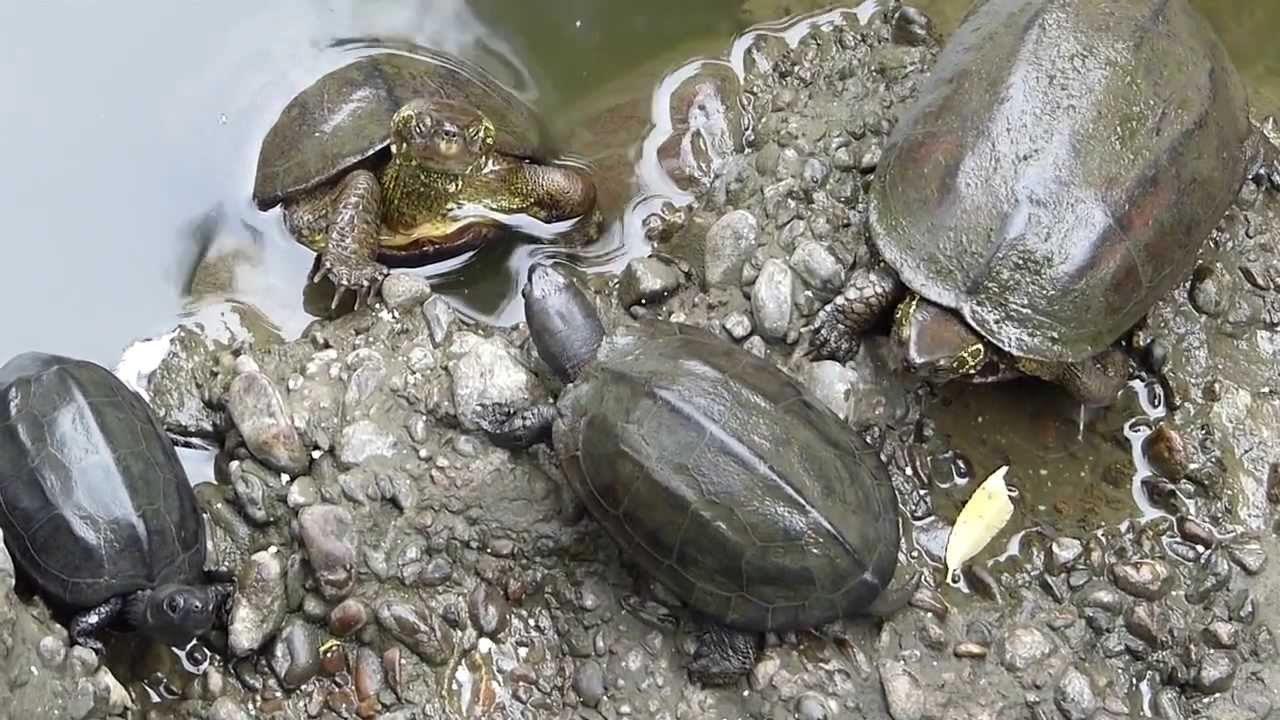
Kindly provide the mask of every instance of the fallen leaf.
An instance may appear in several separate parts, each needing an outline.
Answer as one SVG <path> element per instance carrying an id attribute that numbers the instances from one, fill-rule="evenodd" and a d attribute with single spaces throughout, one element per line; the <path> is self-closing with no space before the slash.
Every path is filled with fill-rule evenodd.
<path id="1" fill-rule="evenodd" d="M 949 576 L 981 551 L 1000 531 L 1013 515 L 1013 505 L 1004 479 L 1009 467 L 1005 465 L 996 470 L 978 487 L 960 512 L 949 535 L 945 552 L 945 562 Z"/>

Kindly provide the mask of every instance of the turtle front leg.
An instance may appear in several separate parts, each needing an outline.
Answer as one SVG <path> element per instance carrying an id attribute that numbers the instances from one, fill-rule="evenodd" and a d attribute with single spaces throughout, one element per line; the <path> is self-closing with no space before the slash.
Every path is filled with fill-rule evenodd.
<path id="1" fill-rule="evenodd" d="M 860 336 L 873 326 L 887 311 L 901 301 L 906 293 L 906 288 L 894 273 L 882 267 L 855 268 L 842 292 L 818 312 L 813 323 L 813 334 L 808 355 L 815 360 L 834 359 L 842 362 L 853 358 L 860 348 Z"/>
<path id="2" fill-rule="evenodd" d="M 493 444 L 506 449 L 521 449 L 530 447 L 541 442 L 548 442 L 551 437 L 553 421 L 556 413 L 553 405 L 535 405 L 510 415 L 503 419 L 498 412 L 492 412 L 490 417 L 481 422 L 482 428 Z"/>
<path id="3" fill-rule="evenodd" d="M 1046 362 L 1022 358 L 1015 359 L 1015 366 L 1026 374 L 1060 385 L 1088 407 L 1104 407 L 1111 404 L 1127 384 L 1130 374 L 1130 367 L 1127 355 L 1118 349 L 1111 348 L 1095 356 L 1079 362 L 1069 363 Z"/>
<path id="4" fill-rule="evenodd" d="M 101 641 L 97 640 L 94 636 L 97 632 L 111 624 L 120 614 L 125 606 L 125 596 L 115 596 L 101 604 L 77 614 L 70 621 L 68 630 L 72 643 L 86 647 L 99 655 L 104 654 L 105 648 Z"/>
<path id="5" fill-rule="evenodd" d="M 752 670 L 761 644 L 760 634 L 747 633 L 712 624 L 702 634 L 687 667 L 691 679 L 705 685 L 720 686 L 732 684 Z"/>
<path id="6" fill-rule="evenodd" d="M 587 242 L 597 237 L 602 218 L 596 205 L 597 191 L 595 183 L 585 172 L 565 166 L 522 163 L 493 170 L 485 174 L 480 202 L 495 211 L 506 213 L 524 213 L 544 223 L 554 223 L 577 219 L 577 223 L 560 238 L 573 243 Z"/>
<path id="7" fill-rule="evenodd" d="M 381 188 L 376 175 L 366 170 L 355 170 L 345 176 L 329 196 L 318 201 L 294 205 L 287 214 L 290 230 L 298 237 L 318 239 L 316 250 L 320 257 L 319 267 L 312 279 L 314 283 L 327 275 L 336 287 L 333 303 L 335 308 L 345 290 L 355 291 L 358 304 L 362 295 L 371 300 L 388 273 L 388 269 L 377 261 L 382 208 Z"/>

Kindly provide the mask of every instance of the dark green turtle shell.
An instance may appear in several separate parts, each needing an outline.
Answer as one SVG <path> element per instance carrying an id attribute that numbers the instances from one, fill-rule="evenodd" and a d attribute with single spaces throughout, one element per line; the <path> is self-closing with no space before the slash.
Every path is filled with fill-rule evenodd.
<path id="1" fill-rule="evenodd" d="M 24 353 L 0 367 L 0 529 L 15 564 L 51 603 L 74 610 L 95 606 L 114 596 L 167 583 L 195 583 L 202 579 L 206 548 L 204 527 L 191 487 L 174 449 L 148 405 L 104 367 L 84 361 L 39 353 Z"/>
<path id="2" fill-rule="evenodd" d="M 391 118 L 401 106 L 413 98 L 441 98 L 469 104 L 486 115 L 495 126 L 497 151 L 521 159 L 543 161 L 546 132 L 534 110 L 479 67 L 448 54 L 419 48 L 414 55 L 383 53 L 366 56 L 325 74 L 289 101 L 267 134 L 260 149 L 254 191 L 255 204 L 264 211 L 295 194 L 322 184 L 388 146 Z"/>
<path id="3" fill-rule="evenodd" d="M 1014 355 L 1073 362 L 1097 353 L 1131 328 L 1156 300 L 1188 277 L 1203 244 L 1236 195 L 1246 174 L 1250 129 L 1245 88 L 1210 25 L 1183 0 L 991 0 L 978 6 L 952 36 L 920 92 L 887 139 L 869 202 L 870 232 L 882 256 L 907 285 L 929 300 L 958 311 L 974 329 Z"/>
<path id="4" fill-rule="evenodd" d="M 626 329 L 607 339 L 598 357 L 559 399 L 552 439 L 568 480 L 591 513 L 632 560 L 692 608 L 724 625 L 748 631 L 779 631 L 815 626 L 864 611 L 889 582 L 896 568 L 900 536 L 895 492 L 878 453 L 805 389 L 768 362 L 701 329 L 685 325 L 648 322 Z"/>

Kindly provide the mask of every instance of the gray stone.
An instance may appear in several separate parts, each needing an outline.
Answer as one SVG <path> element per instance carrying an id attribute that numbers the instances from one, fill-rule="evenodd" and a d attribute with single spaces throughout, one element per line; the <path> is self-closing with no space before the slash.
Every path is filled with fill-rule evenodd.
<path id="1" fill-rule="evenodd" d="M 1005 636 L 1001 661 L 1007 669 L 1016 672 L 1021 671 L 1046 658 L 1053 652 L 1054 646 L 1046 635 L 1036 628 L 1029 626 L 1016 626 L 1009 629 Z"/>
<path id="2" fill-rule="evenodd" d="M 920 720 L 924 717 L 925 705 L 921 683 L 910 671 L 905 664 L 899 661 L 881 661 L 878 666 L 882 686 L 890 716 L 895 720 Z"/>
<path id="3" fill-rule="evenodd" d="M 429 665 L 437 667 L 446 664 L 453 655 L 455 647 L 454 632 L 437 617 L 422 615 L 411 605 L 395 601 L 387 601 L 378 606 L 376 615 L 381 626 Z"/>
<path id="4" fill-rule="evenodd" d="M 682 276 L 678 269 L 658 258 L 652 257 L 633 258 L 628 262 L 620 277 L 618 290 L 619 298 L 624 307 L 630 307 L 634 305 L 650 305 L 658 303 L 671 295 L 680 287 Z"/>
<path id="5" fill-rule="evenodd" d="M 284 555 L 275 546 L 249 556 L 238 577 L 237 590 L 233 599 L 228 632 L 228 644 L 233 656 L 240 657 L 247 656 L 261 647 L 276 633 L 284 619 L 287 607 L 286 582 L 286 561 Z"/>
<path id="6" fill-rule="evenodd" d="M 792 268 L 808 286 L 824 297 L 829 298 L 842 290 L 844 278 L 844 268 L 838 259 L 831 253 L 826 244 L 811 240 L 807 240 L 800 243 L 793 252 L 789 261 Z"/>
<path id="7" fill-rule="evenodd" d="M 593 708 L 597 706 L 603 698 L 606 692 L 603 667 L 596 660 L 592 659 L 577 661 L 573 678 L 573 687 L 584 704 Z"/>
<path id="8" fill-rule="evenodd" d="M 1219 650 L 1212 650 L 1205 653 L 1195 671 L 1193 686 L 1204 693 L 1216 693 L 1223 692 L 1230 688 L 1235 678 L 1237 667 L 1235 660 L 1230 652 Z"/>
<path id="9" fill-rule="evenodd" d="M 298 514 L 299 531 L 322 594 L 328 600 L 342 600 L 349 594 L 355 581 L 355 560 L 357 556 L 357 538 L 352 517 L 349 511 L 343 507 L 327 504 L 304 507 Z"/>
<path id="10" fill-rule="evenodd" d="M 5 545 L 3 531 L 0 529 L 0 593 L 7 593 L 12 591 L 15 585 L 15 572 L 12 558 Z"/>
<path id="11" fill-rule="evenodd" d="M 1098 707 L 1098 701 L 1089 678 L 1074 667 L 1069 667 L 1064 673 L 1054 691 L 1054 704 L 1066 720 L 1087 720 Z"/>
<path id="12" fill-rule="evenodd" d="M 754 314 L 757 333 L 766 340 L 781 340 L 786 336 L 793 314 L 792 296 L 793 284 L 793 273 L 789 266 L 781 260 L 771 258 L 766 260 L 754 284 L 752 292 L 752 309 Z"/>
<path id="13" fill-rule="evenodd" d="M 531 399 L 541 395 L 541 388 L 535 376 L 517 360 L 517 354 L 507 341 L 497 337 L 481 338 L 472 337 L 467 351 L 449 364 L 448 369 L 453 381 L 454 402 L 459 421 L 469 430 L 479 429 L 479 421 L 486 409 L 492 407 L 519 408 L 528 405 Z"/>
<path id="14" fill-rule="evenodd" d="M 398 449 L 398 444 L 394 436 L 380 424 L 372 420 L 360 420 L 343 428 L 335 448 L 335 457 L 344 469 L 349 469 L 363 464 L 376 457 L 392 457 Z"/>
<path id="15" fill-rule="evenodd" d="M 309 465 L 310 458 L 296 429 L 289 420 L 281 395 L 271 380 L 250 362 L 248 371 L 242 372 L 232 381 L 226 399 L 226 406 L 247 447 L 255 457 L 273 469 L 293 475 L 304 473 Z"/>
<path id="16" fill-rule="evenodd" d="M 424 278 L 418 275 L 406 272 L 390 272 L 381 285 L 381 294 L 384 301 L 390 307 L 398 307 L 422 303 L 432 296 L 433 292 L 429 282 Z"/>
<path id="17" fill-rule="evenodd" d="M 1084 546 L 1079 539 L 1063 536 L 1059 536 L 1050 542 L 1049 565 L 1048 571 L 1052 574 L 1060 574 L 1070 567 L 1083 554 Z"/>
<path id="18" fill-rule="evenodd" d="M 1162 560 L 1135 560 L 1117 563 L 1111 567 L 1112 576 L 1119 589 L 1133 596 L 1149 600 L 1158 600 L 1168 591 L 1169 569 Z"/>
<path id="19" fill-rule="evenodd" d="M 428 330 L 433 343 L 438 346 L 442 344 L 447 336 L 456 317 L 455 311 L 445 298 L 439 295 L 434 295 L 425 301 L 422 307 L 422 312 L 427 323 Z"/>
<path id="20" fill-rule="evenodd" d="M 849 400 L 856 381 L 855 373 L 840 363 L 833 361 L 821 361 L 810 364 L 805 372 L 804 381 L 807 387 L 833 412 L 842 420 L 847 419 L 850 405 Z"/>
<path id="21" fill-rule="evenodd" d="M 734 311 L 723 318 L 721 325 L 732 338 L 736 341 L 741 341 L 750 335 L 753 329 L 751 318 L 745 312 L 739 311 Z"/>
<path id="22" fill-rule="evenodd" d="M 744 210 L 733 210 L 721 217 L 708 229 L 705 241 L 705 278 L 708 286 L 725 286 L 737 284 L 741 276 L 742 266 L 755 249 L 759 230 L 758 223 L 752 214 Z"/>
<path id="23" fill-rule="evenodd" d="M 269 663 L 273 672 L 282 685 L 287 688 L 299 688 L 318 674 L 320 667 L 320 649 L 321 639 L 319 629 L 302 619 L 294 617 L 284 626 L 272 647 L 269 657 Z"/>

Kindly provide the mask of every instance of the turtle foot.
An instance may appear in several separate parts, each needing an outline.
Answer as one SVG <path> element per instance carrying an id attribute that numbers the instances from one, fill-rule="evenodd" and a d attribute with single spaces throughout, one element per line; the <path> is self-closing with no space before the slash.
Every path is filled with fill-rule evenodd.
<path id="1" fill-rule="evenodd" d="M 691 679 L 703 685 L 720 686 L 733 684 L 753 669 L 760 643 L 760 636 L 713 625 L 703 633 L 687 667 Z"/>
<path id="2" fill-rule="evenodd" d="M 314 284 L 326 278 L 332 282 L 335 288 L 331 309 L 336 309 L 346 291 L 355 292 L 356 307 L 360 306 L 362 297 L 367 304 L 372 304 L 373 300 L 389 272 L 386 267 L 378 263 L 330 251 L 321 255 L 318 268 L 311 279 Z"/>
<path id="3" fill-rule="evenodd" d="M 900 300 L 905 290 L 895 275 L 878 268 L 858 268 L 853 271 L 843 291 L 820 310 L 814 320 L 812 337 L 808 354 L 811 359 L 847 361 L 855 357 L 861 345 L 859 336 L 871 328 L 891 306 Z"/>
<path id="4" fill-rule="evenodd" d="M 536 405 L 514 413 L 504 412 L 501 408 L 489 407 L 483 412 L 479 424 L 489 439 L 495 446 L 507 449 L 522 449 L 550 440 L 555 410 L 552 405 Z"/>

